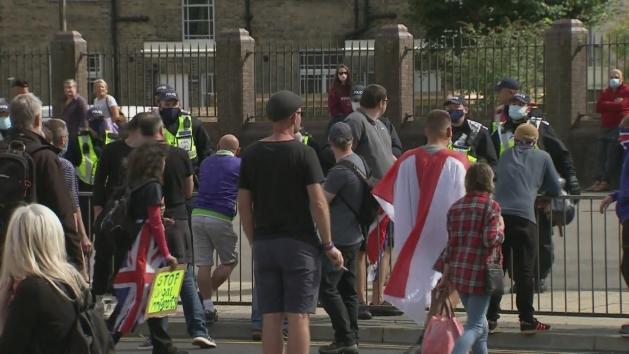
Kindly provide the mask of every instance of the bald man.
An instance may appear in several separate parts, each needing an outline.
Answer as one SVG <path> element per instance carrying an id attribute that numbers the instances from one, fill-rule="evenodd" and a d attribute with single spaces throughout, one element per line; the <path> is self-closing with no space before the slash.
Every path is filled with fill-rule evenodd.
<path id="1" fill-rule="evenodd" d="M 233 228 L 232 222 L 236 212 L 236 203 L 240 166 L 241 161 L 238 156 L 240 149 L 238 140 L 234 135 L 228 134 L 219 139 L 218 152 L 202 161 L 199 173 L 199 187 L 198 194 L 193 203 L 192 218 L 192 227 L 195 251 L 195 264 L 199 270 L 197 279 L 205 310 L 206 321 L 211 325 L 217 318 L 217 312 L 212 301 L 212 295 L 228 278 L 238 261 L 237 243 L 238 238 Z M 214 251 L 218 254 L 220 262 L 212 274 Z"/>

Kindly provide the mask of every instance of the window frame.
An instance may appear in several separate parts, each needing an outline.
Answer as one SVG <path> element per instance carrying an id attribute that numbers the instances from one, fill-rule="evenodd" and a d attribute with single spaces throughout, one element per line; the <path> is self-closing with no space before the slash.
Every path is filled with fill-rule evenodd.
<path id="1" fill-rule="evenodd" d="M 215 39 L 215 0 L 206 0 L 208 4 L 186 4 L 189 0 L 181 0 L 181 4 L 182 14 L 181 18 L 182 30 L 182 40 L 185 41 L 211 40 Z M 189 8 L 206 8 L 208 16 L 207 22 L 208 24 L 208 35 L 190 35 L 190 23 L 204 23 L 204 20 L 189 20 Z"/>

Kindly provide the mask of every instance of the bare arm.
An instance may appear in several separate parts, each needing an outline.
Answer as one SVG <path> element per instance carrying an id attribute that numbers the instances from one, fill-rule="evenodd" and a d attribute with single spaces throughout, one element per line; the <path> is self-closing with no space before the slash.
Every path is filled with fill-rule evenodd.
<path id="1" fill-rule="evenodd" d="M 246 236 L 250 244 L 253 242 L 253 236 L 254 228 L 253 215 L 252 200 L 251 191 L 240 188 L 238 195 L 238 208 L 240 216 L 241 223 L 243 227 Z"/>

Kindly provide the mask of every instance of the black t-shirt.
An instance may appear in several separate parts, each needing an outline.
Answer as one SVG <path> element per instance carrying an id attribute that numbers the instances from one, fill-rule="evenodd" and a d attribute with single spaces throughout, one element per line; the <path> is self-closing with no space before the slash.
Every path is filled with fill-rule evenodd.
<path id="1" fill-rule="evenodd" d="M 170 146 L 166 160 L 164 174 L 164 182 L 163 191 L 166 209 L 165 216 L 175 219 L 188 219 L 188 212 L 186 206 L 186 200 L 184 190 L 185 180 L 193 174 L 193 168 L 187 152 L 180 148 Z"/>
<path id="2" fill-rule="evenodd" d="M 135 182 L 129 187 L 133 189 L 140 184 L 141 186 L 131 193 L 131 196 L 129 205 L 132 218 L 137 219 L 148 219 L 147 207 L 161 204 L 163 194 L 162 193 L 162 186 L 156 181 L 151 181 L 147 183 L 143 181 L 141 182 Z"/>
<path id="3" fill-rule="evenodd" d="M 99 159 L 98 165 L 95 176 L 93 202 L 94 205 L 105 206 L 108 199 L 112 197 L 114 190 L 125 185 L 126 181 L 126 171 L 124 167 L 126 159 L 133 149 L 123 141 L 117 141 L 106 145 Z"/>
<path id="4" fill-rule="evenodd" d="M 267 239 L 282 237 L 293 237 L 315 245 L 319 244 L 309 207 L 309 200 L 306 186 L 316 183 L 322 183 L 324 179 L 316 154 L 313 149 L 295 140 L 272 142 L 259 141 L 251 145 L 244 153 L 242 159 L 240 177 L 240 188 L 250 190 L 252 195 L 254 218 L 254 240 Z"/>

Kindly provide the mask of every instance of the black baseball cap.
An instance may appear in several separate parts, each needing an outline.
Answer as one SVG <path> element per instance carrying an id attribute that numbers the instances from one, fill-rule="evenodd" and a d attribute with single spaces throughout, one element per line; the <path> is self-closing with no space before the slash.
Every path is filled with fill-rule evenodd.
<path id="1" fill-rule="evenodd" d="M 89 109 L 88 108 L 87 115 L 88 120 L 94 120 L 102 118 L 105 116 L 102 110 L 98 108 L 94 107 L 93 107 Z"/>
<path id="2" fill-rule="evenodd" d="M 282 90 L 272 95 L 266 106 L 266 111 L 268 118 L 272 121 L 280 121 L 288 118 L 300 108 L 303 104 L 303 99 L 299 95 L 287 90 Z"/>
<path id="3" fill-rule="evenodd" d="M 530 103 L 530 97 L 523 93 L 519 92 L 515 94 L 514 95 L 511 99 L 511 101 L 517 101 L 523 103 L 527 105 Z"/>
<path id="4" fill-rule="evenodd" d="M 331 126 L 328 135 L 328 140 L 331 141 L 345 140 L 347 141 L 352 140 L 353 136 L 352 134 L 351 127 L 347 123 L 341 122 L 337 122 Z"/>
<path id="5" fill-rule="evenodd" d="M 176 89 L 172 86 L 168 84 L 159 84 L 155 87 L 154 92 L 154 96 L 161 95 L 161 93 L 167 90 L 174 90 Z"/>
<path id="6" fill-rule="evenodd" d="M 171 88 L 170 89 L 166 89 L 161 92 L 160 93 L 160 101 L 177 100 L 178 102 L 178 95 L 176 90 Z"/>
<path id="7" fill-rule="evenodd" d="M 495 91 L 500 91 L 498 90 L 504 89 L 519 90 L 520 86 L 517 80 L 507 77 L 508 78 L 504 78 L 496 84 L 495 89 Z"/>
<path id="8" fill-rule="evenodd" d="M 446 100 L 443 105 L 446 106 L 449 104 L 461 105 L 465 105 L 465 100 L 463 96 L 448 96 Z"/>
<path id="9" fill-rule="evenodd" d="M 351 100 L 356 102 L 360 101 L 360 99 L 362 96 L 365 86 L 360 84 L 356 84 L 352 89 L 350 95 Z"/>

